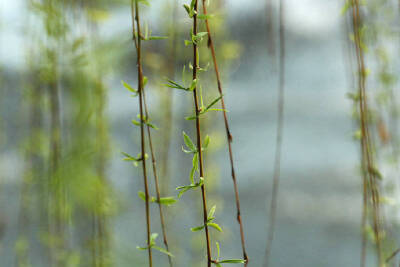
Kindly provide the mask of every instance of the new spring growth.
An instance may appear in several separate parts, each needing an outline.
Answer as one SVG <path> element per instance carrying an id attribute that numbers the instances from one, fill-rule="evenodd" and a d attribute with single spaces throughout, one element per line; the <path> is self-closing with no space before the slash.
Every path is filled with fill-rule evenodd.
<path id="1" fill-rule="evenodd" d="M 150 238 L 150 242 L 149 246 L 142 247 L 138 246 L 136 246 L 137 249 L 142 250 L 155 249 L 162 253 L 167 255 L 171 257 L 174 257 L 174 255 L 165 249 L 156 245 L 156 240 L 158 236 L 158 233 L 152 233 Z"/>
<path id="2" fill-rule="evenodd" d="M 216 242 L 217 255 L 217 259 L 216 260 L 212 260 L 212 263 L 217 267 L 222 267 L 222 264 L 235 264 L 246 263 L 246 260 L 240 259 L 232 259 L 220 260 L 220 246 L 218 242 Z"/>

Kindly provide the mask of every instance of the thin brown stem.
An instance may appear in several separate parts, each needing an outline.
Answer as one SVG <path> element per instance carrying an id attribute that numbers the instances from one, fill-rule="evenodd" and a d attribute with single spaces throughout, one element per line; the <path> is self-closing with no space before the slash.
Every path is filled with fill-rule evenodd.
<path id="1" fill-rule="evenodd" d="M 147 177 L 146 169 L 145 146 L 144 121 L 143 120 L 144 116 L 143 99 L 143 73 L 141 59 L 141 39 L 140 14 L 138 5 L 138 1 L 132 0 L 131 2 L 132 8 L 130 9 L 135 10 L 135 14 L 132 13 L 132 16 L 135 16 L 138 38 L 135 37 L 135 33 L 133 30 L 133 35 L 137 52 L 138 81 L 139 102 L 140 118 L 141 148 L 141 158 L 143 174 L 145 193 L 146 224 L 147 232 L 148 260 L 149 266 L 152 267 L 152 250 L 150 246 L 151 227 L 150 222 L 149 194 L 148 182 Z M 133 8 L 133 1 L 135 1 L 135 8 Z"/>
<path id="2" fill-rule="evenodd" d="M 216 55 L 215 48 L 212 37 L 208 19 L 205 19 L 205 23 L 208 34 L 208 46 L 211 51 L 212 58 L 216 77 L 218 90 L 221 98 L 221 106 L 223 111 L 223 115 L 226 132 L 230 164 L 231 168 L 231 172 L 233 183 L 235 195 L 235 199 L 237 212 L 237 220 L 239 225 L 243 258 L 245 261 L 244 266 L 247 266 L 248 262 L 248 258 L 245 246 L 245 241 L 243 225 L 241 215 L 240 203 L 239 194 L 236 177 L 234 165 L 233 153 L 232 148 L 232 137 L 231 132 L 229 126 L 225 104 L 223 94 L 222 84 L 218 67 Z M 203 10 L 203 14 L 207 16 L 207 5 L 205 0 L 202 1 Z"/>
<path id="3" fill-rule="evenodd" d="M 374 233 L 375 233 L 378 263 L 379 267 L 383 265 L 382 259 L 381 240 L 380 231 L 381 233 L 380 219 L 379 194 L 376 174 L 373 174 L 374 166 L 372 154 L 372 143 L 368 127 L 368 111 L 366 89 L 366 78 L 365 80 L 366 71 L 363 52 L 361 45 L 362 43 L 360 33 L 360 28 L 361 20 L 359 8 L 359 0 L 352 0 L 353 7 L 352 11 L 353 19 L 353 28 L 355 40 L 355 46 L 357 58 L 358 74 L 359 98 L 359 103 L 361 134 L 361 140 L 362 162 L 364 181 L 367 185 L 367 190 L 364 190 L 364 197 L 370 193 L 372 201 L 372 217 Z M 365 256 L 363 256 L 361 264 L 365 261 Z M 364 199 L 364 200 L 364 205 L 369 203 Z M 362 219 L 366 221 L 366 218 Z"/>
<path id="4" fill-rule="evenodd" d="M 200 121 L 199 117 L 200 111 L 198 101 L 197 90 L 197 86 L 193 91 L 195 109 L 196 119 L 196 128 L 197 146 L 199 157 L 198 162 L 199 160 L 199 167 L 200 177 L 204 178 L 204 173 L 203 158 L 201 136 L 201 132 Z M 207 251 L 207 266 L 211 267 L 212 261 L 211 249 L 209 233 L 209 229 L 207 223 L 207 207 L 206 194 L 205 183 L 201 187 L 202 200 L 203 208 L 203 220 L 205 232 Z M 198 58 L 198 49 L 197 44 L 195 41 L 193 44 L 193 74 L 192 79 L 195 80 L 197 79 L 197 70 L 199 65 Z M 196 0 L 194 7 L 195 13 L 193 17 L 193 35 L 197 35 L 198 30 L 197 23 L 198 0 Z"/>
<path id="5" fill-rule="evenodd" d="M 151 156 L 152 163 L 152 167 L 154 178 L 155 184 L 156 194 L 159 210 L 160 221 L 162 230 L 163 237 L 163 241 L 166 249 L 169 253 L 169 247 L 166 233 L 166 229 L 162 206 L 160 199 L 160 191 L 158 177 L 157 173 L 156 160 L 153 147 L 151 133 L 150 126 L 146 124 L 149 145 Z M 149 117 L 149 114 L 146 101 L 145 92 L 143 89 L 143 100 L 145 112 L 145 117 L 148 121 Z M 168 256 L 169 264 L 171 267 L 173 266 L 172 262 L 172 258 L 170 255 L 166 255 Z"/>

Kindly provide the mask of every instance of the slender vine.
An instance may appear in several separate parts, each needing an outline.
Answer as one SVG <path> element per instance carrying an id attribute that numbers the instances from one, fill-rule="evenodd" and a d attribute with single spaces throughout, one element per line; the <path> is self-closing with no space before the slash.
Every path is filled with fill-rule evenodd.
<path id="1" fill-rule="evenodd" d="M 196 132 L 197 142 L 199 167 L 200 177 L 204 178 L 204 172 L 202 147 L 201 134 L 201 128 L 199 115 L 201 111 L 199 108 L 197 89 L 196 83 L 193 89 L 193 93 L 195 110 L 196 120 L 195 118 Z M 204 183 L 201 186 L 201 190 L 203 209 L 203 221 L 204 225 L 206 242 L 207 250 L 207 266 L 210 267 L 212 262 L 211 248 L 210 241 L 209 230 L 207 222 L 208 218 L 207 212 L 207 208 L 206 191 Z M 192 81 L 197 81 L 197 73 L 199 65 L 199 59 L 197 42 L 193 42 L 193 64 Z M 192 31 L 194 36 L 197 36 L 198 32 L 198 22 L 197 18 L 198 6 L 198 0 L 195 0 L 194 4 L 193 25 Z"/>
<path id="2" fill-rule="evenodd" d="M 362 234 L 365 235 L 366 225 L 367 225 L 368 207 L 371 206 L 372 212 L 372 220 L 378 264 L 380 266 L 384 265 L 382 254 L 382 247 L 381 243 L 382 239 L 381 235 L 382 231 L 381 226 L 379 187 L 378 182 L 380 175 L 374 164 L 372 148 L 372 142 L 368 126 L 369 120 L 369 112 L 367 103 L 366 86 L 366 70 L 363 49 L 363 44 L 360 32 L 361 26 L 360 5 L 358 0 L 352 0 L 352 8 L 353 30 L 357 60 L 358 72 L 358 94 L 355 98 L 358 103 L 360 118 L 360 128 L 361 163 L 363 178 L 363 201 L 362 224 Z M 364 236 L 362 239 L 361 266 L 365 266 L 366 256 L 366 240 Z"/>
<path id="3" fill-rule="evenodd" d="M 203 225 L 191 228 L 192 232 L 200 231 L 204 229 L 207 254 L 207 266 L 209 267 L 213 264 L 219 267 L 226 263 L 245 263 L 247 260 L 239 259 L 234 259 L 220 260 L 220 247 L 218 242 L 216 242 L 217 254 L 216 260 L 212 256 L 210 234 L 210 227 L 222 232 L 221 226 L 214 222 L 215 218 L 214 216 L 216 209 L 215 204 L 208 212 L 207 207 L 206 189 L 204 181 L 204 172 L 203 153 L 207 148 L 211 138 L 207 135 L 202 143 L 200 118 L 210 111 L 220 111 L 224 110 L 212 107 L 222 99 L 221 95 L 212 101 L 206 107 L 203 102 L 202 88 L 199 82 L 199 73 L 208 69 L 200 67 L 198 47 L 204 37 L 208 35 L 208 32 L 198 32 L 198 19 L 204 20 L 207 19 L 207 14 L 198 14 L 198 0 L 191 0 L 190 5 L 184 3 L 184 7 L 189 17 L 193 22 L 190 34 L 190 40 L 185 40 L 185 45 L 193 47 L 193 66 L 190 62 L 189 66 L 192 70 L 191 84 L 188 87 L 184 82 L 185 66 L 183 70 L 182 84 L 169 79 L 165 86 L 193 93 L 193 103 L 195 114 L 185 118 L 188 120 L 195 120 L 196 140 L 196 145 L 184 131 L 183 134 L 184 142 L 187 148 L 182 148 L 183 152 L 189 154 L 193 154 L 192 165 L 192 169 L 190 173 L 190 185 L 176 187 L 179 192 L 178 197 L 190 190 L 201 189 L 203 220 Z M 198 181 L 195 181 L 195 173 L 199 175 Z"/>
<path id="4" fill-rule="evenodd" d="M 141 39 L 140 12 L 138 2 L 137 0 L 132 0 L 131 3 L 132 16 L 136 17 L 135 18 L 136 24 L 137 34 L 139 38 L 135 38 L 135 32 L 133 32 L 133 38 L 135 39 L 137 55 L 137 66 L 138 70 L 137 74 L 138 78 L 138 86 L 140 121 L 141 150 L 141 156 L 140 160 L 142 164 L 143 177 L 144 181 L 146 218 L 147 241 L 148 259 L 149 266 L 152 267 L 153 264 L 152 259 L 151 236 L 151 229 L 149 201 L 149 190 L 147 177 L 146 166 L 145 142 L 144 125 L 143 91 L 143 83 L 144 83 L 142 66 L 141 57 Z M 134 6 L 133 5 L 133 1 L 135 1 Z M 133 28 L 135 27 L 133 24 Z"/>
<path id="5" fill-rule="evenodd" d="M 227 143 L 229 155 L 229 159 L 231 168 L 231 174 L 234 188 L 237 213 L 237 219 L 239 226 L 242 250 L 243 254 L 243 258 L 245 261 L 244 265 L 247 266 L 248 262 L 248 256 L 246 251 L 245 242 L 244 232 L 241 214 L 240 204 L 239 193 L 235 171 L 232 147 L 232 136 L 229 125 L 227 115 L 223 94 L 222 84 L 219 71 L 216 55 L 215 49 L 209 23 L 207 9 L 207 5 L 205 0 L 202 0 L 203 14 L 205 19 L 204 19 L 208 36 L 208 46 L 211 52 L 212 59 L 214 67 L 217 83 L 218 92 L 219 92 L 221 100 L 221 104 L 223 115 L 225 128 L 227 139 Z"/>

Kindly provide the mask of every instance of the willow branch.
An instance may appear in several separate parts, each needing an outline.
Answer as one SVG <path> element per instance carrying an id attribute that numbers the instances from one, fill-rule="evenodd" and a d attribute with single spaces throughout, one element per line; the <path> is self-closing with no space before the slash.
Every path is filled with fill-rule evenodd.
<path id="1" fill-rule="evenodd" d="M 247 266 L 248 262 L 248 258 L 245 246 L 245 240 L 243 226 L 241 216 L 239 193 L 237 183 L 234 165 L 232 146 L 232 137 L 228 122 L 226 108 L 223 95 L 222 83 L 221 80 L 218 66 L 216 56 L 215 48 L 212 37 L 208 19 L 207 18 L 207 8 L 206 1 L 204 0 L 202 2 L 203 9 L 203 13 L 206 17 L 205 21 L 206 27 L 208 34 L 208 46 L 211 51 L 212 58 L 216 77 L 218 89 L 221 99 L 221 106 L 223 111 L 223 115 L 226 132 L 229 155 L 230 164 L 231 168 L 231 172 L 233 183 L 235 195 L 235 199 L 237 212 L 237 220 L 239 225 L 243 258 L 245 261 L 244 265 Z"/>
<path id="2" fill-rule="evenodd" d="M 201 132 L 200 121 L 199 117 L 200 111 L 198 101 L 197 90 L 197 86 L 193 91 L 195 109 L 196 117 L 196 129 L 197 145 L 199 157 L 198 162 L 199 160 L 199 167 L 200 177 L 204 178 L 203 154 L 202 151 Z M 211 248 L 210 244 L 209 229 L 207 223 L 207 206 L 205 185 L 204 183 L 201 187 L 202 200 L 203 208 L 203 220 L 205 232 L 207 251 L 207 266 L 211 267 L 212 261 Z M 196 42 L 193 42 L 193 74 L 192 76 L 193 80 L 197 80 L 197 72 L 199 64 L 198 59 L 198 47 Z M 196 36 L 198 31 L 197 22 L 198 0 L 196 0 L 194 7 L 195 12 L 193 18 L 193 35 Z"/>
<path id="3" fill-rule="evenodd" d="M 141 145 L 141 158 L 143 174 L 145 193 L 146 224 L 147 232 L 147 236 L 148 256 L 149 266 L 152 267 L 152 250 L 150 246 L 151 229 L 150 222 L 149 196 L 148 182 L 146 170 L 145 147 L 144 120 L 143 95 L 143 73 L 141 59 L 141 37 L 140 16 L 138 4 L 138 1 L 132 0 L 131 3 L 131 9 L 135 11 L 135 16 L 137 31 L 139 38 L 136 38 L 135 32 L 133 29 L 133 35 L 137 52 L 138 81 L 139 102 L 140 116 L 141 120 L 140 121 Z M 135 1 L 135 8 L 133 8 L 133 1 Z M 134 13 L 131 14 L 134 16 Z"/>
<path id="4" fill-rule="evenodd" d="M 381 229 L 380 222 L 380 217 L 379 194 L 376 175 L 373 174 L 374 166 L 372 154 L 372 144 L 368 126 L 368 111 L 366 91 L 366 70 L 363 52 L 361 45 L 362 43 L 360 33 L 360 28 L 361 20 L 359 8 L 359 0 L 352 0 L 352 7 L 353 27 L 355 42 L 355 46 L 357 58 L 358 74 L 359 108 L 360 115 L 361 137 L 360 146 L 361 144 L 362 161 L 364 190 L 363 203 L 364 206 L 363 211 L 363 216 L 368 216 L 365 214 L 368 202 L 367 199 L 369 193 L 372 199 L 372 215 L 373 227 L 376 240 L 376 248 L 378 261 L 378 265 L 382 267 L 382 255 L 380 229 Z M 362 251 L 363 255 L 362 256 L 361 264 L 365 264 L 365 251 Z M 366 224 L 366 218 L 363 217 L 363 224 Z M 363 233 L 366 229 L 362 229 Z"/>

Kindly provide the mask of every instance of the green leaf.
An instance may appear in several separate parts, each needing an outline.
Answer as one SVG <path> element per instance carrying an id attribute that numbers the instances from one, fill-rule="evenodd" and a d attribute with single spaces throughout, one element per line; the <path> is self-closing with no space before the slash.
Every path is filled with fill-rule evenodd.
<path id="1" fill-rule="evenodd" d="M 143 87 L 145 87 L 147 85 L 148 81 L 148 77 L 147 76 L 143 76 Z"/>
<path id="2" fill-rule="evenodd" d="M 192 91 L 196 88 L 197 84 L 197 79 L 193 79 L 191 84 L 188 90 L 191 91 Z"/>
<path id="3" fill-rule="evenodd" d="M 210 138 L 209 135 L 206 135 L 204 142 L 203 149 L 206 149 L 208 146 L 210 142 Z"/>
<path id="4" fill-rule="evenodd" d="M 136 246 L 136 249 L 141 250 L 147 250 L 148 248 L 149 247 L 144 247 Z"/>
<path id="5" fill-rule="evenodd" d="M 219 231 L 219 232 L 223 232 L 222 231 L 221 227 L 217 224 L 212 222 L 208 222 L 210 223 L 207 223 L 207 225 Z"/>
<path id="6" fill-rule="evenodd" d="M 217 260 L 219 260 L 220 256 L 220 247 L 219 242 L 216 242 L 217 252 Z"/>
<path id="7" fill-rule="evenodd" d="M 188 135 L 184 132 L 183 131 L 184 142 L 189 149 L 194 152 L 197 152 L 197 148 L 196 147 Z"/>
<path id="8" fill-rule="evenodd" d="M 202 41 L 204 36 L 209 34 L 207 33 L 209 32 L 199 32 L 195 35 L 191 34 L 192 43 L 197 44 L 201 41 Z"/>
<path id="9" fill-rule="evenodd" d="M 377 178 L 381 180 L 383 179 L 383 177 L 379 170 L 375 166 L 371 166 L 368 170 L 370 173 L 371 174 L 375 176 Z"/>
<path id="10" fill-rule="evenodd" d="M 159 203 L 165 205 L 171 205 L 177 202 L 177 200 L 172 197 L 161 197 Z M 158 203 L 158 200 L 157 199 L 154 201 Z"/>
<path id="11" fill-rule="evenodd" d="M 139 190 L 138 195 L 143 201 L 146 201 L 146 197 L 144 192 L 140 191 Z"/>
<path id="12" fill-rule="evenodd" d="M 192 233 L 193 232 L 196 232 L 201 230 L 205 228 L 205 226 L 204 225 L 200 226 L 191 228 Z"/>
<path id="13" fill-rule="evenodd" d="M 190 180 L 192 183 L 193 185 L 194 181 L 194 175 L 198 168 L 198 153 L 195 153 L 192 160 L 192 169 L 190 173 Z"/>
<path id="14" fill-rule="evenodd" d="M 206 107 L 205 112 L 207 111 L 214 105 L 219 101 L 222 99 L 222 95 L 220 96 L 215 99 Z"/>
<path id="15" fill-rule="evenodd" d="M 361 140 L 362 138 L 362 131 L 360 130 L 358 130 L 353 133 L 353 138 L 357 140 Z"/>
<path id="16" fill-rule="evenodd" d="M 247 261 L 240 259 L 227 259 L 229 260 L 224 260 L 218 262 L 220 263 L 244 263 Z"/>
<path id="17" fill-rule="evenodd" d="M 142 125 L 141 124 L 141 123 L 135 120 L 130 121 L 135 125 L 138 126 Z"/>
<path id="18" fill-rule="evenodd" d="M 168 83 L 167 84 L 163 84 L 164 86 L 172 88 L 177 89 L 188 91 L 190 89 L 183 86 L 172 80 L 168 79 L 167 80 Z"/>
<path id="19" fill-rule="evenodd" d="M 152 233 L 150 237 L 150 244 L 154 243 L 158 236 L 158 233 Z"/>
<path id="20" fill-rule="evenodd" d="M 198 117 L 196 116 L 188 116 L 184 118 L 187 120 L 194 120 Z"/>
<path id="21" fill-rule="evenodd" d="M 200 176 L 199 182 L 194 184 L 194 183 L 191 184 L 187 186 L 180 186 L 175 189 L 180 191 L 178 195 L 179 199 L 183 194 L 184 193 L 188 191 L 188 190 L 195 189 L 203 185 L 204 183 L 204 179 L 201 177 Z"/>
<path id="22" fill-rule="evenodd" d="M 204 15 L 206 14 L 200 14 L 196 16 L 198 17 L 196 18 L 204 20 L 205 20 L 211 19 L 215 16 L 211 14 Z"/>
<path id="23" fill-rule="evenodd" d="M 157 40 L 168 39 L 168 37 L 164 36 L 152 36 L 147 39 L 152 40 Z"/>
<path id="24" fill-rule="evenodd" d="M 122 160 L 127 161 L 137 161 L 137 160 L 136 158 L 132 156 L 127 153 L 123 152 L 120 152 L 126 157 Z"/>
<path id="25" fill-rule="evenodd" d="M 190 9 L 194 9 L 194 8 L 196 1 L 197 0 L 191 0 Z"/>
<path id="26" fill-rule="evenodd" d="M 349 9 L 352 5 L 352 1 L 348 0 L 350 1 L 346 1 L 341 10 L 341 15 L 344 15 Z"/>
<path id="27" fill-rule="evenodd" d="M 189 40 L 184 40 L 185 47 L 186 46 L 188 46 L 192 44 L 193 42 Z"/>
<path id="28" fill-rule="evenodd" d="M 152 248 L 157 250 L 164 254 L 165 254 L 171 257 L 174 257 L 174 255 L 165 249 L 154 245 Z"/>
<path id="29" fill-rule="evenodd" d="M 135 97 L 138 93 L 138 91 L 132 87 L 127 83 L 125 81 L 121 80 L 122 85 L 131 92 L 134 93 Z"/>
<path id="30" fill-rule="evenodd" d="M 208 218 L 213 218 L 216 210 L 216 205 L 214 205 L 210 210 L 208 214 Z"/>
<path id="31" fill-rule="evenodd" d="M 189 16 L 190 14 L 191 9 L 189 5 L 185 4 L 183 6 L 188 14 Z"/>

